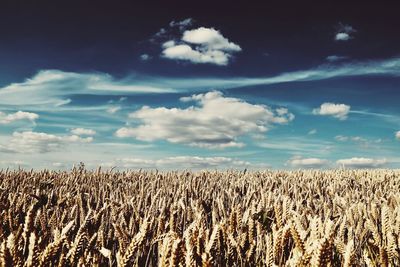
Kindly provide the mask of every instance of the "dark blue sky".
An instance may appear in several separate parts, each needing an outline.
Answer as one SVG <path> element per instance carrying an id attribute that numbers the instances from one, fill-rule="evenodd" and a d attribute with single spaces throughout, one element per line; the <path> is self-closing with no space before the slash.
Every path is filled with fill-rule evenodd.
<path id="1" fill-rule="evenodd" d="M 265 168 L 335 167 L 345 165 L 349 167 L 400 167 L 400 109 L 398 104 L 400 97 L 400 21 L 398 13 L 400 5 L 394 1 L 256 1 L 203 1 L 198 3 L 186 1 L 51 1 L 14 1 L 0 1 L 0 166 L 64 167 L 82 160 L 92 166 L 99 165 L 126 167 L 189 168 L 242 167 Z"/>
<path id="2" fill-rule="evenodd" d="M 199 3 L 184 1 L 145 1 L 141 3 L 130 1 L 0 1 L 0 43 L 1 73 L 9 80 L 29 76 L 41 69 L 63 69 L 67 71 L 99 71 L 121 76 L 133 72 L 138 72 L 165 75 L 231 75 L 250 76 L 269 75 L 287 71 L 308 68 L 322 63 L 327 55 L 337 54 L 349 56 L 354 59 L 369 59 L 399 56 L 400 36 L 397 31 L 400 27 L 400 20 L 398 16 L 398 5 L 394 2 L 342 1 L 264 1 L 235 3 L 224 1 L 203 1 Z M 160 54 L 160 47 L 148 40 L 163 27 L 173 20 L 177 21 L 193 17 L 196 26 L 213 27 L 219 30 L 242 47 L 243 52 L 234 59 L 234 63 L 224 68 L 207 65 L 176 64 L 156 57 L 153 64 L 143 64 L 137 59 L 142 53 Z M 339 23 L 348 24 L 356 29 L 355 37 L 350 43 L 332 42 Z M 264 52 L 269 54 L 263 57 Z"/>

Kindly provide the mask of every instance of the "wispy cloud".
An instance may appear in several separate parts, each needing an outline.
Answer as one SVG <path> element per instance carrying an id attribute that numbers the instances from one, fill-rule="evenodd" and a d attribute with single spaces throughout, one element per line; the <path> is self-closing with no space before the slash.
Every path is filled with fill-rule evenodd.
<path id="1" fill-rule="evenodd" d="M 329 163 L 329 161 L 325 159 L 315 158 L 307 158 L 295 157 L 291 159 L 286 163 L 292 167 L 297 168 L 321 168 L 325 166 Z"/>
<path id="2" fill-rule="evenodd" d="M 143 61 L 148 61 L 152 59 L 152 57 L 148 54 L 141 54 L 139 57 L 140 60 Z"/>
<path id="3" fill-rule="evenodd" d="M 315 135 L 317 133 L 317 129 L 312 129 L 306 134 L 311 135 Z"/>
<path id="4" fill-rule="evenodd" d="M 161 93 L 168 93 L 200 91 L 207 89 L 226 89 L 247 86 L 263 85 L 292 82 L 321 80 L 333 78 L 363 75 L 374 75 L 400 76 L 400 57 L 385 60 L 356 62 L 343 64 L 325 64 L 313 69 L 283 73 L 276 76 L 253 78 L 238 77 L 230 78 L 195 77 L 185 78 L 177 78 L 137 75 L 118 80 L 114 79 L 111 75 L 103 73 L 84 73 L 66 72 L 59 70 L 44 70 L 22 82 L 11 84 L 0 89 L 0 105 L 7 106 L 22 106 L 26 107 L 51 106 L 63 107 L 71 104 L 71 96 L 81 94 L 104 95 L 119 95 Z"/>
<path id="5" fill-rule="evenodd" d="M 183 31 L 189 27 L 193 25 L 194 21 L 194 19 L 192 18 L 187 18 L 180 21 L 176 21 L 174 20 L 169 23 L 169 25 L 171 28 L 178 27 L 180 31 Z"/>
<path id="6" fill-rule="evenodd" d="M 367 158 L 359 157 L 361 158 L 354 157 L 350 158 L 337 160 L 337 164 L 343 166 L 347 168 L 380 168 L 385 166 L 388 162 L 386 159 L 379 159 Z"/>
<path id="7" fill-rule="evenodd" d="M 347 56 L 333 55 L 329 55 L 331 56 L 327 56 L 326 59 L 329 62 L 337 62 L 348 58 Z"/>
<path id="8" fill-rule="evenodd" d="M 182 169 L 192 169 L 196 170 L 203 169 L 217 169 L 240 168 L 246 168 L 250 167 L 255 166 L 249 162 L 226 157 L 210 157 L 188 156 L 177 156 L 173 157 L 169 157 L 158 159 L 129 158 L 124 158 L 116 159 L 115 161 L 103 163 L 102 165 L 108 167 L 126 168 L 141 169 L 176 169 L 176 166 L 178 166 Z"/>
<path id="9" fill-rule="evenodd" d="M 77 135 L 59 136 L 57 135 L 39 132 L 25 131 L 27 132 L 14 132 L 8 142 L 4 144 L 0 144 L 0 152 L 15 153 L 45 153 L 59 150 L 63 148 L 67 145 L 73 143 L 89 143 L 93 141 L 92 137 L 83 138 Z"/>
<path id="10" fill-rule="evenodd" d="M 328 154 L 331 149 L 332 149 L 333 143 L 329 141 L 313 139 L 301 137 L 295 137 L 291 136 L 287 137 L 275 137 L 276 138 L 267 139 L 266 141 L 257 143 L 257 146 L 264 148 L 268 150 L 275 150 L 279 151 L 288 152 L 299 155 L 307 154 L 314 155 L 319 155 Z"/>
<path id="11" fill-rule="evenodd" d="M 50 105 L 54 107 L 68 104 L 72 101 L 68 98 L 75 94 L 92 94 L 96 95 L 134 93 L 159 93 L 174 92 L 172 88 L 150 86 L 126 79 L 117 81 L 108 74 L 100 73 L 84 73 L 66 72 L 58 70 L 44 70 L 39 72 L 31 78 L 19 83 L 13 83 L 0 89 L 0 105 L 24 106 L 29 105 L 33 106 L 44 105 Z"/>

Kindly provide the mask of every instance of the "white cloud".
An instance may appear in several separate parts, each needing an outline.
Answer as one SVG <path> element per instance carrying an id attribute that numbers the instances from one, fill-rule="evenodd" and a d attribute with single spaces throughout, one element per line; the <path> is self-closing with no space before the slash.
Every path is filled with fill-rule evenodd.
<path id="1" fill-rule="evenodd" d="M 234 98 L 224 97 L 222 93 L 217 91 L 214 91 L 203 94 L 193 95 L 189 97 L 180 98 L 184 102 L 194 101 L 198 106 L 191 106 L 185 109 L 159 107 L 161 108 L 152 108 L 145 106 L 128 116 L 142 122 L 142 124 L 134 128 L 123 127 L 116 132 L 117 137 L 133 137 L 139 140 L 145 141 L 166 140 L 172 143 L 177 143 L 200 147 L 211 148 L 241 147 L 245 144 L 237 141 L 238 137 L 248 134 L 254 134 L 266 132 L 271 124 L 285 124 L 293 120 L 294 115 L 286 110 L 282 109 L 278 111 L 281 115 L 276 113 L 268 107 L 264 105 L 256 105 L 245 102 L 240 99 Z"/>
<path id="2" fill-rule="evenodd" d="M 59 150 L 68 145 L 72 143 L 89 143 L 93 141 L 92 137 L 83 138 L 77 135 L 63 136 L 59 136 L 52 134 L 43 133 L 37 132 L 28 131 L 24 132 L 14 132 L 10 140 L 8 140 L 7 144 L 0 144 L 0 152 L 19 153 L 45 153 Z"/>
<path id="3" fill-rule="evenodd" d="M 92 136 L 96 134 L 96 131 L 91 129 L 79 128 L 75 128 L 71 130 L 71 133 L 75 135 L 81 136 L 82 135 Z"/>
<path id="4" fill-rule="evenodd" d="M 315 135 L 317 132 L 317 130 L 315 129 L 311 129 L 308 133 L 308 135 Z"/>
<path id="5" fill-rule="evenodd" d="M 383 167 L 384 165 L 388 163 L 386 159 L 380 159 L 364 158 L 360 157 L 362 158 L 352 157 L 354 158 L 342 159 L 338 160 L 336 164 L 349 168 L 376 168 Z"/>
<path id="6" fill-rule="evenodd" d="M 152 57 L 150 55 L 146 54 L 143 54 L 139 56 L 140 60 L 145 61 L 151 60 Z"/>
<path id="7" fill-rule="evenodd" d="M 162 45 L 163 48 L 167 48 L 174 47 L 176 44 L 174 40 L 171 40 L 164 42 Z"/>
<path id="8" fill-rule="evenodd" d="M 108 167 L 128 168 L 141 169 L 185 169 L 216 169 L 239 168 L 247 168 L 253 165 L 246 161 L 237 160 L 232 158 L 222 157 L 210 157 L 188 156 L 176 156 L 174 157 L 169 157 L 158 159 L 127 158 L 123 158 L 110 162 L 103 164 Z"/>
<path id="9" fill-rule="evenodd" d="M 335 140 L 341 142 L 352 142 L 360 145 L 361 147 L 366 148 L 371 148 L 376 147 L 374 148 L 378 148 L 380 147 L 376 145 L 382 143 L 382 139 L 378 138 L 379 139 L 369 139 L 359 136 L 351 136 L 337 135 L 336 137 L 335 135 Z"/>
<path id="10" fill-rule="evenodd" d="M 350 35 L 349 34 L 344 32 L 339 32 L 341 33 L 337 33 L 335 36 L 335 40 L 340 41 L 346 41 L 350 39 Z"/>
<path id="11" fill-rule="evenodd" d="M 0 124 L 8 124 L 16 121 L 23 120 L 28 120 L 34 123 L 39 117 L 39 115 L 35 113 L 19 111 L 14 113 L 8 114 L 6 114 L 2 112 L 0 112 Z"/>
<path id="12" fill-rule="evenodd" d="M 348 136 L 338 135 L 336 137 L 335 135 L 335 140 L 342 142 L 345 142 L 349 140 L 349 137 Z"/>
<path id="13" fill-rule="evenodd" d="M 353 26 L 343 24 L 339 24 L 339 28 L 335 36 L 335 40 L 338 41 L 347 41 L 353 38 L 351 35 L 353 33 L 357 31 L 352 27 Z"/>
<path id="14" fill-rule="evenodd" d="M 286 163 L 293 167 L 298 168 L 320 168 L 328 164 L 329 163 L 327 160 L 318 158 L 304 158 L 296 157 L 291 159 Z"/>
<path id="15" fill-rule="evenodd" d="M 189 61 L 196 64 L 201 63 L 207 63 L 219 65 L 227 65 L 233 53 L 241 51 L 241 47 L 225 38 L 217 29 L 201 27 L 193 30 L 186 30 L 183 35 L 179 43 L 177 43 L 173 40 L 166 42 L 161 46 L 165 49 L 162 52 L 162 56 L 169 59 Z"/>
<path id="16" fill-rule="evenodd" d="M 192 30 L 188 30 L 184 32 L 182 40 L 188 43 L 199 45 L 203 45 L 207 47 L 207 49 L 211 49 L 229 51 L 241 51 L 240 46 L 230 41 L 226 38 L 218 31 L 213 28 L 200 27 L 200 28 Z"/>
<path id="17" fill-rule="evenodd" d="M 51 166 L 58 168 L 65 168 L 66 166 L 66 164 L 64 163 L 59 162 L 55 162 L 51 164 L 53 165 Z"/>
<path id="18" fill-rule="evenodd" d="M 169 23 L 169 25 L 171 28 L 176 27 L 178 27 L 180 31 L 184 31 L 187 27 L 191 26 L 194 22 L 195 21 L 191 18 L 189 18 L 179 21 L 174 21 L 174 20 Z"/>
<path id="19" fill-rule="evenodd" d="M 400 140 L 400 131 L 397 131 L 395 134 L 396 139 Z"/>
<path id="20" fill-rule="evenodd" d="M 400 76 L 400 58 L 392 58 L 387 60 L 354 62 L 339 65 L 325 64 L 312 69 L 284 73 L 270 77 L 249 78 L 245 77 L 225 78 L 212 78 L 208 77 L 196 78 L 190 77 L 174 78 L 141 76 L 137 75 L 119 80 L 115 80 L 112 76 L 104 73 L 82 73 L 66 72 L 58 70 L 44 70 L 24 81 L 10 84 L 0 89 L 0 105 L 16 107 L 28 107 L 32 110 L 41 110 L 45 107 L 51 107 L 71 104 L 71 95 L 89 94 L 96 95 L 116 95 L 120 94 L 127 95 L 142 93 L 149 93 L 185 92 L 207 88 L 216 88 L 226 89 L 247 86 L 277 84 L 287 82 L 324 80 L 332 78 L 365 75 L 373 75 Z M 109 107 L 105 105 L 104 110 Z"/>
<path id="21" fill-rule="evenodd" d="M 119 111 L 120 109 L 121 111 L 121 106 L 112 106 L 114 107 L 110 107 L 105 111 L 108 113 L 113 114 Z"/>
<path id="22" fill-rule="evenodd" d="M 25 106 L 59 106 L 71 103 L 70 95 L 77 94 L 89 94 L 100 95 L 138 93 L 157 93 L 176 92 L 169 87 L 157 87 L 149 85 L 145 82 L 139 81 L 134 81 L 130 79 L 125 79 L 117 81 L 107 74 L 101 73 L 82 73 L 66 72 L 58 70 L 44 70 L 39 72 L 31 78 L 19 83 L 13 83 L 0 89 L 0 105 Z"/>
<path id="23" fill-rule="evenodd" d="M 14 168 L 25 167 L 29 165 L 24 162 L 19 160 L 12 161 L 8 160 L 5 161 L 1 160 L 0 163 L 0 167 L 9 168 Z"/>
<path id="24" fill-rule="evenodd" d="M 318 108 L 313 110 L 313 114 L 317 115 L 328 116 L 332 116 L 340 120 L 346 120 L 349 112 L 350 110 L 350 106 L 348 105 L 342 104 L 328 103 L 324 103 Z"/>
<path id="25" fill-rule="evenodd" d="M 331 55 L 329 56 L 328 57 L 327 55 L 326 60 L 330 62 L 335 62 L 343 60 L 348 58 L 347 56 Z"/>

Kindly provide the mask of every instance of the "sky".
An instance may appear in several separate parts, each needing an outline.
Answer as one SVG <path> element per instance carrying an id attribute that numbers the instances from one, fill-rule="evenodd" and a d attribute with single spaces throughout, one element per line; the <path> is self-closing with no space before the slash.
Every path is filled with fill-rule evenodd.
<path id="1" fill-rule="evenodd" d="M 87 167 L 175 170 L 188 169 L 217 169 L 400 168 L 400 45 L 398 3 L 386 1 L 377 2 L 305 1 L 254 2 L 236 1 L 203 1 L 197 4 L 186 1 L 146 1 L 142 3 L 131 1 L 29 1 L 0 1 L 0 168 L 66 169 L 83 161 Z"/>

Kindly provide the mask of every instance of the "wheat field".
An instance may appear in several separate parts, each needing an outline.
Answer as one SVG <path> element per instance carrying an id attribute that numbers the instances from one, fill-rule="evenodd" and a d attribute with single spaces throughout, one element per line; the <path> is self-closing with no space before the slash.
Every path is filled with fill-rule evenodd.
<path id="1" fill-rule="evenodd" d="M 267 171 L 252 172 L 240 171 L 167 172 L 147 171 L 88 171 L 81 167 L 66 171 L 44 171 L 4 170 L 0 172 L 0 266 L 400 266 L 400 171 L 391 170 Z"/>

